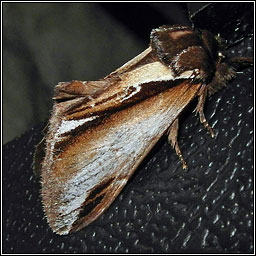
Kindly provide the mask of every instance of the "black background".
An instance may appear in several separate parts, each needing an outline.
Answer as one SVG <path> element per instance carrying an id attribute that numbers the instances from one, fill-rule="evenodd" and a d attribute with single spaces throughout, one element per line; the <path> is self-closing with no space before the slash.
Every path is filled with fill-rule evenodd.
<path id="1" fill-rule="evenodd" d="M 222 91 L 210 97 L 206 105 L 205 115 L 217 134 L 216 139 L 211 139 L 208 133 L 199 123 L 198 118 L 191 114 L 196 101 L 182 114 L 179 144 L 189 167 L 187 172 L 183 171 L 176 155 L 163 137 L 146 158 L 121 193 L 108 210 L 93 223 L 79 232 L 66 236 L 59 236 L 52 233 L 44 218 L 39 195 L 40 188 L 39 179 L 34 176 L 31 166 L 34 148 L 42 137 L 41 131 L 44 124 L 40 124 L 4 146 L 3 169 L 3 253 L 242 253 L 253 253 L 253 107 L 253 69 L 249 68 L 243 72 Z M 119 22 L 123 23 L 142 40 L 148 41 L 151 29 L 163 24 L 188 23 L 187 4 L 160 4 L 156 7 L 142 3 L 108 4 L 98 4 Z M 230 42 L 253 33 L 253 3 L 219 3 L 209 6 L 197 15 L 195 22 L 196 27 L 203 27 L 219 33 Z M 230 55 L 243 56 L 252 56 L 252 38 L 250 37 L 228 51 Z M 191 11 L 198 9 L 198 5 L 190 3 L 188 6 Z"/>

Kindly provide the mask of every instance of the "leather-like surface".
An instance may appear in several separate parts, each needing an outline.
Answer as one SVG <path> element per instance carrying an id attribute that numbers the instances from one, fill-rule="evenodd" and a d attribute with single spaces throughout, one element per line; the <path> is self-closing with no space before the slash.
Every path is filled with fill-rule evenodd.
<path id="1" fill-rule="evenodd" d="M 182 170 L 180 162 L 164 136 L 140 166 L 119 196 L 105 213 L 89 226 L 78 232 L 67 236 L 54 235 L 48 226 L 44 217 L 40 200 L 40 179 L 34 176 L 31 165 L 35 146 L 42 137 L 41 133 L 43 125 L 33 128 L 25 134 L 4 146 L 3 157 L 3 253 L 10 253 L 242 253 L 253 253 L 253 90 L 253 68 L 248 68 L 242 73 L 224 89 L 209 98 L 206 105 L 205 114 L 216 133 L 216 139 L 211 139 L 208 133 L 191 112 L 196 102 L 186 109 L 182 116 L 179 140 L 181 149 L 189 167 L 187 172 Z M 230 54 L 241 56 L 252 56 L 252 39 L 248 38 L 230 50 Z M 238 32 L 232 34 L 236 37 L 254 29 L 249 17 L 241 16 L 239 25 L 234 21 L 233 28 L 239 26 Z"/>

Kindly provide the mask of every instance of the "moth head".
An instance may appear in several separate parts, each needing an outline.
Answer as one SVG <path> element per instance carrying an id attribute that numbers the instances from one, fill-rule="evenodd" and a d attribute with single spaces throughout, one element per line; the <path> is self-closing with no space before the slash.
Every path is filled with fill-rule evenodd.
<path id="1" fill-rule="evenodd" d="M 229 81 L 236 77 L 237 73 L 237 71 L 240 71 L 253 65 L 253 59 L 249 57 L 231 57 L 227 54 L 227 50 L 234 46 L 238 43 L 244 39 L 245 38 L 241 38 L 236 41 L 232 43 L 228 43 L 227 41 L 220 37 L 219 33 L 218 35 L 215 36 L 215 42 L 217 42 L 218 46 L 216 49 L 217 56 L 216 61 L 216 69 L 214 75 L 212 79 L 207 86 L 208 90 L 208 95 L 212 95 L 213 94 L 224 87 L 226 87 Z"/>
<path id="2" fill-rule="evenodd" d="M 224 49 L 220 43 L 220 39 L 216 38 L 212 33 L 206 30 L 194 29 L 190 27 L 186 26 L 174 25 L 176 26 L 163 26 L 156 29 L 152 30 L 150 44 L 151 48 L 162 63 L 171 69 L 177 79 L 180 77 L 183 72 L 192 71 L 195 76 L 193 79 L 208 84 L 214 75 L 216 69 L 216 65 L 222 60 L 225 55 L 224 53 Z"/>
<path id="3" fill-rule="evenodd" d="M 252 60 L 246 60 L 243 58 L 229 58 L 226 54 L 226 49 L 229 48 L 226 42 L 219 35 L 215 35 L 207 30 L 196 29 L 186 26 L 176 25 L 174 26 L 163 26 L 152 30 L 150 40 L 150 45 L 155 56 L 166 66 L 173 72 L 175 79 L 181 79 L 183 73 L 188 71 L 194 73 L 191 77 L 191 82 L 199 82 L 208 85 L 208 93 L 212 94 L 226 85 L 228 81 L 235 77 L 237 66 L 246 66 L 248 62 L 252 64 Z"/>
<path id="4" fill-rule="evenodd" d="M 214 55 L 215 59 L 215 71 L 213 76 L 211 80 L 207 85 L 207 91 L 208 95 L 211 95 L 222 89 L 222 88 L 227 86 L 228 82 L 232 79 L 236 77 L 236 69 L 229 63 L 229 59 L 227 55 L 226 51 L 228 47 L 227 43 L 218 33 L 218 35 L 214 35 L 214 40 L 212 37 L 211 41 L 216 45 L 212 45 L 212 51 Z"/>

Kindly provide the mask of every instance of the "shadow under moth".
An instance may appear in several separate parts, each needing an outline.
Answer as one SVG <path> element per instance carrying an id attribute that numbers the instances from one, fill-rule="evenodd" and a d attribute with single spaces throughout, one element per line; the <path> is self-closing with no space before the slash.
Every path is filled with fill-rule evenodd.
<path id="1" fill-rule="evenodd" d="M 163 134 L 167 134 L 169 142 L 176 152 L 184 169 L 188 168 L 177 143 L 178 123 L 179 115 L 183 110 L 194 98 L 198 96 L 198 103 L 195 110 L 198 114 L 201 122 L 209 131 L 213 138 L 215 134 L 205 118 L 203 110 L 206 97 L 226 86 L 228 81 L 236 77 L 236 69 L 252 65 L 252 59 L 243 57 L 229 58 L 225 55 L 225 46 L 220 38 L 205 30 L 195 29 L 185 26 L 176 25 L 174 26 L 162 26 L 151 31 L 150 44 L 146 50 L 101 80 L 95 81 L 81 81 L 61 82 L 55 88 L 53 110 L 47 128 L 47 134 L 38 146 L 35 156 L 36 171 L 41 174 L 41 192 L 43 208 L 51 229 L 57 234 L 64 235 L 81 229 L 93 221 L 107 209 L 123 188 L 137 167 Z"/>

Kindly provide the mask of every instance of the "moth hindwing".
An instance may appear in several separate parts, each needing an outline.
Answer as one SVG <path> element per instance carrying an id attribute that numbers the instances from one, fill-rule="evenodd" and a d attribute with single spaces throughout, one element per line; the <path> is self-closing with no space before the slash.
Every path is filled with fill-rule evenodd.
<path id="1" fill-rule="evenodd" d="M 35 165 L 40 169 L 42 190 L 42 201 L 45 214 L 52 230 L 58 234 L 63 235 L 79 230 L 93 221 L 107 209 L 123 188 L 129 178 L 147 154 L 163 134 L 169 133 L 168 138 L 186 169 L 186 164 L 183 158 L 177 142 L 178 118 L 183 109 L 188 105 L 191 100 L 198 96 L 199 100 L 196 110 L 199 114 L 200 120 L 213 136 L 213 131 L 206 121 L 203 112 L 204 103 L 207 93 L 213 93 L 225 85 L 235 74 L 234 68 L 223 61 L 223 50 L 218 40 L 208 31 L 197 30 L 184 26 L 163 26 L 152 31 L 149 48 L 124 65 L 101 80 L 84 82 L 78 81 L 59 83 L 55 89 L 53 110 L 49 121 L 47 134 L 40 145 L 40 149 L 44 148 L 45 153 L 40 163 Z"/>

